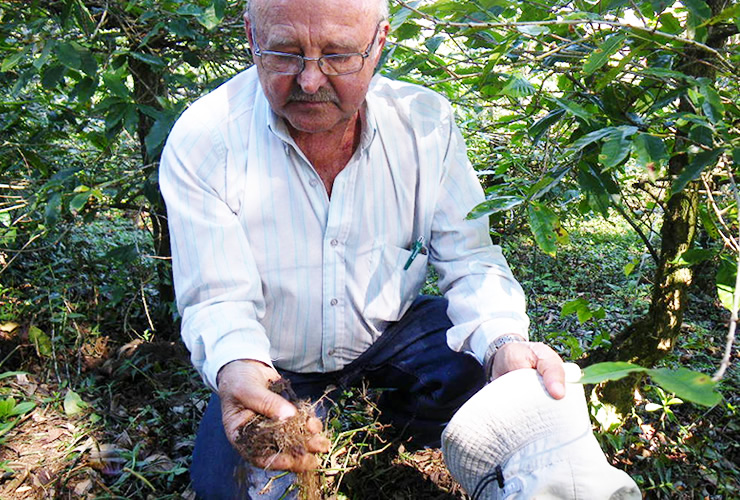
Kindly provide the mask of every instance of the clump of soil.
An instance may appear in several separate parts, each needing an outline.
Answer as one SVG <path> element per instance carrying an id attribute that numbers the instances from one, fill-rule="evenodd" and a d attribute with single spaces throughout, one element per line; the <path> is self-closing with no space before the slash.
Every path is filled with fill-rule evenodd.
<path id="1" fill-rule="evenodd" d="M 271 382 L 269 389 L 280 395 L 295 405 L 298 411 L 294 416 L 282 421 L 271 419 L 263 415 L 256 415 L 241 428 L 235 444 L 242 457 L 251 462 L 258 460 L 267 460 L 276 454 L 281 453 L 289 454 L 297 457 L 307 453 L 306 443 L 314 436 L 307 428 L 308 421 L 315 416 L 314 407 L 310 401 L 298 399 L 291 387 L 289 380 L 282 378 Z M 320 483 L 318 474 L 314 470 L 297 474 L 297 484 L 301 492 L 300 497 L 305 500 L 318 500 L 320 496 Z M 242 477 L 243 483 L 249 483 L 249 477 Z"/>

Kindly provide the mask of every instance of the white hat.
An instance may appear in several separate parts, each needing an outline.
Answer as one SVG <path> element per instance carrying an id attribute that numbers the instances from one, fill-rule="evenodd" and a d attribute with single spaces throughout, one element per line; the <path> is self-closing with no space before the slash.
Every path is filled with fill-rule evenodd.
<path id="1" fill-rule="evenodd" d="M 613 467 L 608 463 L 593 434 L 582 384 L 567 383 L 565 399 L 556 400 L 547 393 L 540 375 L 533 369 L 522 369 L 510 372 L 494 380 L 465 403 L 452 418 L 442 435 L 442 449 L 445 461 L 451 473 L 473 499 L 587 499 L 638 500 L 642 498 L 638 487 L 626 473 Z M 580 377 L 580 369 L 575 364 L 566 364 L 566 380 L 576 382 Z"/>

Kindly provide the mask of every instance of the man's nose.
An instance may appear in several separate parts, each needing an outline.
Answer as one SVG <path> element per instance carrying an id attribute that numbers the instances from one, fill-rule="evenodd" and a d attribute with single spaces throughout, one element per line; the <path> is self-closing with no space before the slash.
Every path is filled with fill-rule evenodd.
<path id="1" fill-rule="evenodd" d="M 318 91 L 328 80 L 319 67 L 319 61 L 315 60 L 306 60 L 304 64 L 304 68 L 302 72 L 297 75 L 297 82 L 305 93 L 312 94 Z"/>

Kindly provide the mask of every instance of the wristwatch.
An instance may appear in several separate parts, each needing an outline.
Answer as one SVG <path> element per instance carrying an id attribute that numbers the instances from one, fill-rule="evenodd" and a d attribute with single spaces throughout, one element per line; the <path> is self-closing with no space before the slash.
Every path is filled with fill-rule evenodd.
<path id="1" fill-rule="evenodd" d="M 508 334 L 510 335 L 503 335 L 496 338 L 489 346 L 485 355 L 484 372 L 488 380 L 491 380 L 493 373 L 493 364 L 495 355 L 498 350 L 499 349 L 506 344 L 517 342 L 526 342 L 527 340 L 518 335 Z"/>

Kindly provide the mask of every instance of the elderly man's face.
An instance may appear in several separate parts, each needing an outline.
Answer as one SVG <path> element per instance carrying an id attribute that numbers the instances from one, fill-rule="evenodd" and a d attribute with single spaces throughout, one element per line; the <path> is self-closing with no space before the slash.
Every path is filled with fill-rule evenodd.
<path id="1" fill-rule="evenodd" d="M 255 0 L 251 10 L 253 18 L 247 22 L 247 31 L 253 49 L 256 41 L 259 49 L 300 55 L 312 58 L 341 53 L 363 53 L 371 42 L 378 26 L 377 0 Z M 362 69 L 357 73 L 329 77 L 322 73 L 316 61 L 306 61 L 304 70 L 296 75 L 287 75 L 273 72 L 265 68 L 260 57 L 255 57 L 261 85 L 274 112 L 285 119 L 296 130 L 309 133 L 329 132 L 340 129 L 357 111 L 363 102 L 375 67 L 380 56 L 389 24 L 385 21 L 380 25 L 375 42 L 371 47 Z"/>

